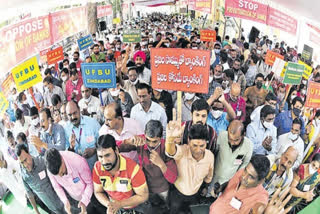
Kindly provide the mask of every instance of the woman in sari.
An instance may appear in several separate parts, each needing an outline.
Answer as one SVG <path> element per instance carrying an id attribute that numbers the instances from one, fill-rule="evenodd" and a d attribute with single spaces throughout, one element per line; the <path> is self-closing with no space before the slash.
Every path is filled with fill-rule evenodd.
<path id="1" fill-rule="evenodd" d="M 318 184 L 320 180 L 320 154 L 316 154 L 313 158 L 311 163 L 305 164 L 300 165 L 295 176 L 293 181 L 292 182 L 290 192 L 293 196 L 289 202 L 288 201 L 287 207 L 292 206 L 292 210 L 288 213 L 293 213 L 293 214 L 297 213 L 305 207 L 313 200 L 314 194 L 314 189 Z"/>

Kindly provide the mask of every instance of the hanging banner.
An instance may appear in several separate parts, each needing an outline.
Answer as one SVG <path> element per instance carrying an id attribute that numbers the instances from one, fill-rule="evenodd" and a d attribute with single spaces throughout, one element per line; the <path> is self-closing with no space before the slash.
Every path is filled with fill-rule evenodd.
<path id="1" fill-rule="evenodd" d="M 30 56 L 37 54 L 42 50 L 50 46 L 51 42 L 49 22 L 49 16 L 41 16 L 34 18 L 25 20 L 15 24 L 5 27 L 0 30 L 0 63 L 2 71 L 7 72 L 12 68 L 25 59 Z"/>
<path id="2" fill-rule="evenodd" d="M 216 41 L 216 31 L 214 30 L 200 30 L 200 40 L 203 41 Z"/>
<path id="3" fill-rule="evenodd" d="M 267 50 L 267 53 L 265 59 L 265 63 L 268 65 L 273 66 L 274 62 L 275 62 L 276 58 L 282 59 L 283 60 L 284 58 L 285 57 L 280 54 L 269 50 Z"/>
<path id="4" fill-rule="evenodd" d="M 285 74 L 283 82 L 284 84 L 299 85 L 301 81 L 303 72 L 304 72 L 304 65 L 301 65 L 297 63 L 288 62 L 288 63 Z"/>
<path id="5" fill-rule="evenodd" d="M 312 108 L 319 109 L 320 105 L 320 83 L 312 82 L 314 81 L 309 81 L 307 93 L 306 99 L 305 106 L 306 107 Z"/>
<path id="6" fill-rule="evenodd" d="M 152 74 L 152 88 L 157 89 L 171 90 L 188 92 L 201 93 L 208 93 L 209 82 L 210 60 L 210 52 L 202 50 L 182 49 L 175 48 L 173 49 L 152 48 L 151 51 L 151 58 L 150 58 Z"/>
<path id="7" fill-rule="evenodd" d="M 7 100 L 5 95 L 1 92 L 0 93 L 0 116 L 4 115 L 3 114 L 9 106 L 9 104 L 8 100 Z"/>
<path id="8" fill-rule="evenodd" d="M 93 39 L 91 35 L 92 34 L 90 34 L 86 36 L 81 38 L 78 40 L 77 40 L 79 48 L 80 52 L 81 51 L 88 48 L 92 45 L 94 44 Z"/>
<path id="9" fill-rule="evenodd" d="M 115 88 L 116 86 L 116 76 L 115 63 L 82 63 L 81 66 L 82 75 L 83 79 L 83 82 L 87 88 Z"/>
<path id="10" fill-rule="evenodd" d="M 101 17 L 111 16 L 112 14 L 112 5 L 101 5 L 97 6 L 97 18 L 103 18 Z"/>
<path id="11" fill-rule="evenodd" d="M 11 88 L 14 86 L 15 86 L 15 85 L 11 72 L 6 79 L 2 82 L 1 87 L 3 94 L 7 97 L 9 96 Z"/>
<path id="12" fill-rule="evenodd" d="M 136 43 L 141 42 L 141 30 L 139 29 L 124 29 L 123 32 L 123 42 L 126 43 Z"/>
<path id="13" fill-rule="evenodd" d="M 196 1 L 197 0 L 188 0 L 188 6 L 189 10 L 195 10 L 196 6 L 195 7 Z"/>
<path id="14" fill-rule="evenodd" d="M 206 13 L 211 14 L 212 2 L 214 1 L 210 0 L 196 0 L 195 3 L 195 10 L 198 11 Z"/>
<path id="15" fill-rule="evenodd" d="M 52 43 L 56 43 L 60 41 L 81 31 L 83 31 L 87 29 L 87 19 L 86 8 L 84 7 L 76 7 L 78 8 L 73 8 L 56 12 L 50 14 L 50 23 L 51 29 Z"/>
<path id="16" fill-rule="evenodd" d="M 300 60 L 299 59 L 298 63 L 305 66 L 305 69 L 303 73 L 303 78 L 307 79 L 308 80 L 311 74 L 313 69 L 312 68 L 312 67 L 308 65 Z"/>
<path id="17" fill-rule="evenodd" d="M 294 35 L 296 35 L 297 31 L 297 23 L 298 23 L 297 19 L 294 18 L 276 9 L 269 6 L 268 8 L 268 12 L 267 25 L 269 25 L 276 28 Z"/>
<path id="18" fill-rule="evenodd" d="M 20 92 L 29 88 L 38 83 L 42 81 L 42 77 L 41 75 L 36 57 L 33 57 L 28 60 L 24 62 L 16 67 L 12 69 L 12 75 L 16 85 L 17 91 Z"/>
<path id="19" fill-rule="evenodd" d="M 47 61 L 48 65 L 56 64 L 58 62 L 64 59 L 63 48 L 61 47 L 59 47 L 55 49 L 48 52 L 47 55 Z"/>
<path id="20" fill-rule="evenodd" d="M 313 32 L 310 32 L 309 39 L 309 40 L 319 46 L 320 46 L 320 39 L 319 35 Z"/>
<path id="21" fill-rule="evenodd" d="M 268 11 L 268 5 L 262 4 L 261 3 L 250 0 L 225 0 L 225 16 L 240 18 L 242 19 L 246 19 L 266 24 Z"/>

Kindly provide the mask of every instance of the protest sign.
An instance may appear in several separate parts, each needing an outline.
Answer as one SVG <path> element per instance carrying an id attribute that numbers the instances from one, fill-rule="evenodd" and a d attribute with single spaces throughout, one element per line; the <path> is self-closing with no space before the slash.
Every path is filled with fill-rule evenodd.
<path id="1" fill-rule="evenodd" d="M 152 83 L 152 87 L 155 89 L 173 90 L 178 91 L 176 90 L 187 92 L 204 93 L 208 93 L 209 82 L 210 60 L 210 52 L 205 50 L 179 49 L 172 49 L 152 48 L 151 51 L 151 57 Z"/>
<path id="2" fill-rule="evenodd" d="M 305 107 L 313 108 L 317 108 L 316 109 L 320 108 L 320 83 L 318 83 L 310 81 L 308 85 L 308 89 L 306 98 Z"/>
<path id="3" fill-rule="evenodd" d="M 275 61 L 273 64 L 272 71 L 277 77 L 280 77 L 283 69 L 284 69 L 285 63 L 285 61 L 277 57 L 276 56 Z"/>
<path id="4" fill-rule="evenodd" d="M 312 72 L 312 67 L 308 65 L 300 60 L 299 59 L 298 63 L 305 66 L 305 69 L 303 74 L 303 78 L 308 79 L 309 79 L 310 76 Z"/>
<path id="5" fill-rule="evenodd" d="M 20 92 L 29 88 L 38 83 L 42 81 L 42 77 L 41 75 L 36 57 L 33 57 L 28 60 L 24 62 L 16 67 L 12 69 L 12 75 L 16 85 L 17 91 Z"/>
<path id="6" fill-rule="evenodd" d="M 15 85 L 11 72 L 6 79 L 2 82 L 1 87 L 3 94 L 7 97 L 9 96 L 11 88 L 14 86 L 15 86 Z"/>
<path id="7" fill-rule="evenodd" d="M 213 1 L 211 0 L 196 0 L 195 3 L 195 10 L 198 11 L 206 13 L 211 14 L 212 4 Z"/>
<path id="8" fill-rule="evenodd" d="M 1 91 L 0 94 L 0 116 L 5 112 L 9 105 L 9 104 L 5 96 Z"/>
<path id="9" fill-rule="evenodd" d="M 103 18 L 101 17 L 111 16 L 112 14 L 112 5 L 108 4 L 109 5 L 101 5 L 97 6 L 97 18 Z"/>
<path id="10" fill-rule="evenodd" d="M 265 59 L 265 63 L 268 65 L 273 66 L 274 62 L 275 62 L 276 58 L 279 58 L 283 60 L 284 58 L 285 57 L 280 54 L 269 50 L 268 49 Z"/>
<path id="11" fill-rule="evenodd" d="M 284 78 L 283 83 L 287 84 L 296 85 L 300 84 L 302 77 L 302 75 L 304 71 L 304 65 L 303 65 L 296 63 L 288 62 L 288 63 L 285 74 Z"/>
<path id="12" fill-rule="evenodd" d="M 119 17 L 115 18 L 113 18 L 112 23 L 115 24 L 119 24 L 121 21 Z"/>
<path id="13" fill-rule="evenodd" d="M 81 63 L 81 68 L 83 80 L 84 85 L 88 88 L 115 88 L 116 86 L 116 76 L 115 63 Z"/>
<path id="14" fill-rule="evenodd" d="M 245 0 L 247 1 L 239 0 L 225 0 L 225 16 L 234 17 L 244 19 L 246 19 L 266 24 L 267 18 L 268 9 L 268 5 L 267 4 L 263 4 L 252 0 Z"/>
<path id="15" fill-rule="evenodd" d="M 216 41 L 216 31 L 214 30 L 200 30 L 200 40 L 203 41 Z"/>
<path id="16" fill-rule="evenodd" d="M 312 60 L 313 50 L 313 48 L 307 45 L 304 45 L 304 46 L 301 57 L 302 58 L 306 61 L 308 61 Z"/>
<path id="17" fill-rule="evenodd" d="M 126 43 L 134 43 L 141 42 L 141 30 L 137 29 L 124 29 L 123 32 L 123 42 Z"/>
<path id="18" fill-rule="evenodd" d="M 294 35 L 296 35 L 298 22 L 295 18 L 284 13 L 279 10 L 275 9 L 270 6 L 269 5 L 268 10 L 267 25 L 277 28 L 283 31 L 285 31 Z"/>
<path id="19" fill-rule="evenodd" d="M 280 77 L 282 77 L 283 78 L 285 74 L 288 63 L 289 62 L 285 62 L 283 69 L 280 75 Z"/>
<path id="20" fill-rule="evenodd" d="M 92 45 L 94 44 L 93 40 L 91 35 L 90 34 L 77 40 L 79 48 L 80 52 L 81 51 L 88 48 Z"/>
<path id="21" fill-rule="evenodd" d="M 48 65 L 56 64 L 58 62 L 64 59 L 63 48 L 61 47 L 59 47 L 55 49 L 47 52 L 47 61 Z"/>

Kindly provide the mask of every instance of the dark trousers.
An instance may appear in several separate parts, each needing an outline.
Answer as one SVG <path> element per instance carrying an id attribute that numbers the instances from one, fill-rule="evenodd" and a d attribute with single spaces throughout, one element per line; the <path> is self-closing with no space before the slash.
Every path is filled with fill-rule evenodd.
<path id="1" fill-rule="evenodd" d="M 169 200 L 170 214 L 187 214 L 191 212 L 189 207 L 191 204 L 195 204 L 198 202 L 199 198 L 198 193 L 195 194 L 190 196 L 187 196 L 178 191 L 174 186 L 172 190 L 170 193 Z"/>

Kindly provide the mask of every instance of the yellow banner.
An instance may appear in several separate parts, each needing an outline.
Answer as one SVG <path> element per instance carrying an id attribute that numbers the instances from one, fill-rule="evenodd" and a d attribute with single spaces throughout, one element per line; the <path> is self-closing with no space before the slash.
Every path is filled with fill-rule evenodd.
<path id="1" fill-rule="evenodd" d="M 41 75 L 36 57 L 33 57 L 28 60 L 24 62 L 16 67 L 12 69 L 12 75 L 14 79 L 17 89 L 20 92 L 29 88 L 38 83 L 42 81 L 42 77 Z"/>
<path id="2" fill-rule="evenodd" d="M 282 77 L 284 77 L 285 73 L 288 63 L 289 62 L 286 62 L 282 71 L 280 75 Z"/>
<path id="3" fill-rule="evenodd" d="M 298 63 L 305 66 L 305 69 L 303 74 L 303 78 L 307 79 L 308 81 L 310 74 L 311 76 L 312 71 L 312 67 L 308 65 L 300 60 L 299 59 Z"/>
<path id="4" fill-rule="evenodd" d="M 2 92 L 0 92 L 0 115 L 4 115 L 3 114 L 6 110 L 8 108 L 9 104 L 6 98 Z"/>
<path id="5" fill-rule="evenodd" d="M 119 17 L 118 18 L 114 18 L 113 20 L 113 24 L 119 24 L 121 21 Z"/>

